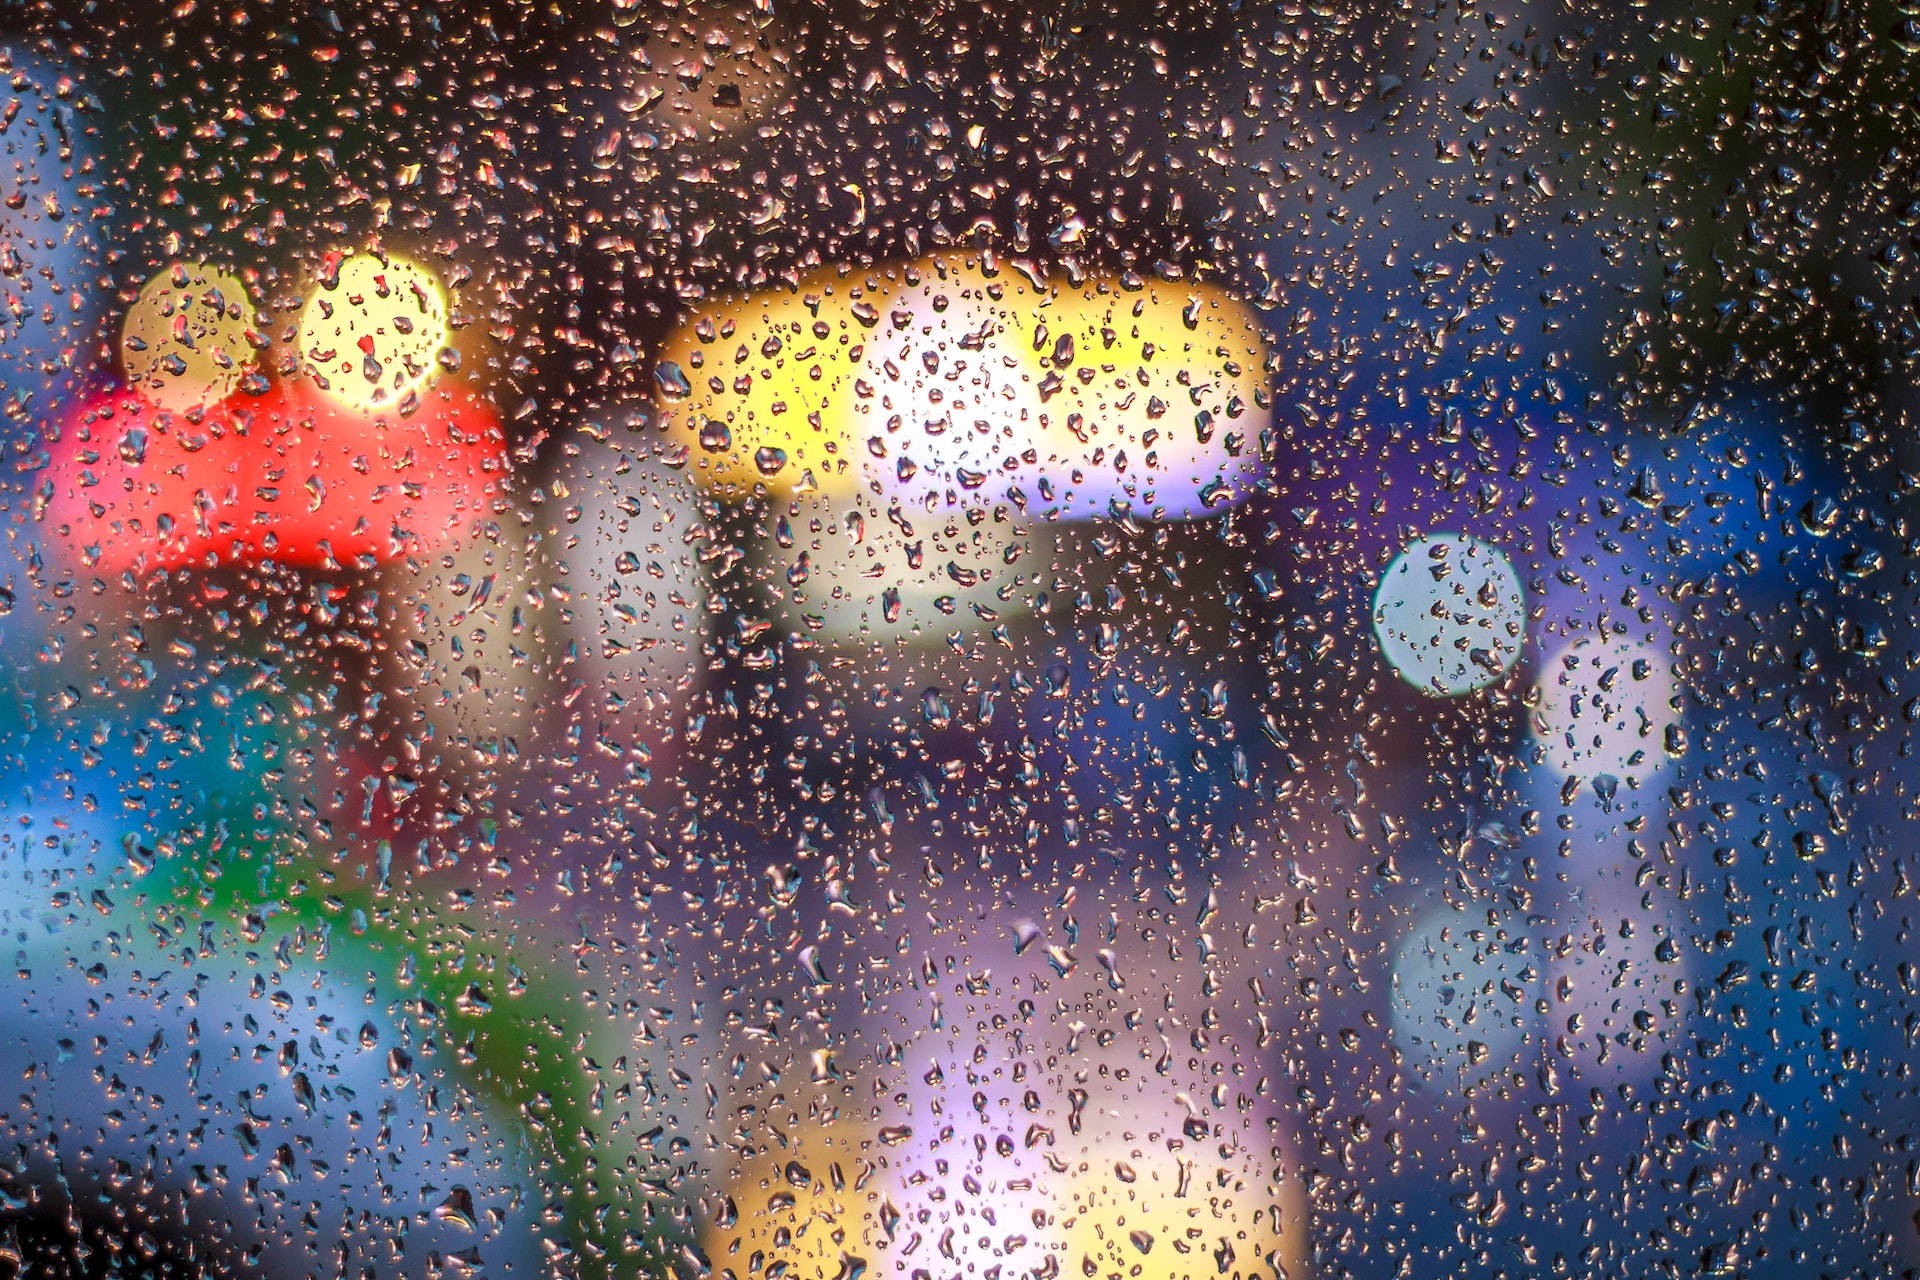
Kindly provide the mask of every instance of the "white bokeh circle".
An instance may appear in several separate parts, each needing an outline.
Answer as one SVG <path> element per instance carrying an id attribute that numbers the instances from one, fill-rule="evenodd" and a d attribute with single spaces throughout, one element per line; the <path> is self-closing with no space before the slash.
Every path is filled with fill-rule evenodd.
<path id="1" fill-rule="evenodd" d="M 1546 990 L 1540 958 L 1527 950 L 1527 931 L 1506 911 L 1483 904 L 1472 907 L 1441 906 L 1420 915 L 1401 942 L 1392 964 L 1390 1020 L 1407 1069 L 1442 1087 L 1481 1081 L 1524 1058 L 1537 1021 L 1533 1006 Z"/>
<path id="2" fill-rule="evenodd" d="M 1651 646 L 1626 638 L 1586 635 L 1561 648 L 1544 666 L 1538 680 L 1531 728 L 1548 764 L 1561 775 L 1591 777 L 1608 776 L 1635 786 L 1648 780 L 1666 764 L 1665 731 L 1681 719 L 1677 704 L 1679 685 L 1670 659 Z"/>
<path id="3" fill-rule="evenodd" d="M 1520 581 L 1506 555 L 1493 545 L 1465 534 L 1440 534 L 1415 539 L 1388 565 L 1374 597 L 1373 629 L 1388 661 L 1403 678 L 1426 693 L 1453 697 L 1487 686 L 1509 670 L 1519 655 L 1525 631 L 1525 600 Z"/>

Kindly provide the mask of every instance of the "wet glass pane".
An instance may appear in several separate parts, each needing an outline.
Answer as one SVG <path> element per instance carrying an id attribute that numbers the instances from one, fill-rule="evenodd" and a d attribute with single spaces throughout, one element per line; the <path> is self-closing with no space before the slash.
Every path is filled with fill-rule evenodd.
<path id="1" fill-rule="evenodd" d="M 1915 940 L 1920 297 L 1920 11 L 1901 3 L 1608 6 L 712 0 L 121 6 L 33 0 L 0 8 L 0 644 L 0 947 L 11 961 L 0 1040 L 0 1272 L 27 1276 L 640 1277 L 681 1280 L 1414 1280 L 1443 1277 L 1891 1277 L 1920 1275 L 1920 943 Z"/>

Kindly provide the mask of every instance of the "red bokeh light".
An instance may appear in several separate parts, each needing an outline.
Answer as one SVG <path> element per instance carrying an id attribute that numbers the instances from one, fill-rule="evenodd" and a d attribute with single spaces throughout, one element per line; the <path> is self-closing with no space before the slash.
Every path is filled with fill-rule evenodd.
<path id="1" fill-rule="evenodd" d="M 87 397 L 69 413 L 54 452 L 46 525 L 77 559 L 104 571 L 146 570 L 218 563 L 333 567 L 364 555 L 383 561 L 438 546 L 482 515 L 508 471 L 503 433 L 491 407 L 458 382 L 446 378 L 421 394 L 415 411 L 365 413 L 342 407 L 302 384 L 277 384 L 262 396 L 238 395 L 199 414 L 171 413 L 124 389 Z"/>

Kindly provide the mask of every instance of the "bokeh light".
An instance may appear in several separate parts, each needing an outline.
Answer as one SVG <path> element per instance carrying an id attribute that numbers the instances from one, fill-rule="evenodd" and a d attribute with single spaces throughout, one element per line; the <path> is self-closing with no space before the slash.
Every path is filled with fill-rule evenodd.
<path id="1" fill-rule="evenodd" d="M 1105 517 L 1120 511 L 1170 520 L 1203 515 L 1245 497 L 1263 472 L 1261 433 L 1271 424 L 1266 347 L 1255 312 L 1215 286 L 1107 277 L 1041 284 L 1007 267 L 959 256 L 922 260 L 904 274 L 891 326 L 876 347 L 886 434 L 871 448 L 883 486 L 918 506 L 1017 499 L 1033 513 L 1069 518 Z"/>
<path id="2" fill-rule="evenodd" d="M 1374 598 L 1373 631 L 1389 663 L 1407 682 L 1427 693 L 1445 696 L 1463 694 L 1490 684 L 1511 668 L 1518 657 L 1525 634 L 1525 601 L 1520 582 L 1505 554 L 1490 544 L 1465 534 L 1443 534 L 1413 539 L 1386 568 Z"/>
<path id="3" fill-rule="evenodd" d="M 739 497 L 762 488 L 775 496 L 814 491 L 833 494 L 850 493 L 859 476 L 852 452 L 857 380 L 865 374 L 865 349 L 877 287 L 862 276 L 826 269 L 807 276 L 795 289 L 774 290 L 705 307 L 673 336 L 661 354 L 657 375 L 662 415 L 679 443 L 690 449 L 692 474 L 708 489 Z"/>
<path id="4" fill-rule="evenodd" d="M 1207 1280 L 1211 1277 L 1256 1277 L 1276 1275 L 1300 1261 L 1282 1226 L 1282 1196 L 1274 1187 L 1248 1179 L 1243 1165 L 1260 1163 L 1221 1157 L 1229 1144 L 1211 1144 L 1181 1130 L 1102 1145 L 1089 1159 L 1074 1165 L 1049 1213 L 1058 1222 L 1063 1274 L 1102 1277 L 1108 1280 Z"/>
<path id="5" fill-rule="evenodd" d="M 851 1274 L 850 1260 L 878 1261 L 887 1241 L 888 1219 L 898 1215 L 885 1198 L 885 1183 L 875 1174 L 874 1159 L 881 1144 L 855 1124 L 812 1121 L 804 1123 L 788 1142 L 766 1147 L 734 1163 L 703 1242 L 718 1280 L 749 1280 L 778 1273 L 796 1280 L 829 1280 Z"/>
<path id="6" fill-rule="evenodd" d="M 233 394 L 254 362 L 257 347 L 266 341 L 253 327 L 252 309 L 245 284 L 235 274 L 203 262 L 176 263 L 149 279 L 127 311 L 120 335 L 120 359 L 128 385 L 161 409 L 184 412 L 211 405 Z"/>
<path id="7" fill-rule="evenodd" d="M 1559 650 L 1543 664 L 1536 689 L 1531 727 L 1548 764 L 1559 774 L 1616 780 L 1635 786 L 1648 780 L 1667 763 L 1665 732 L 1682 718 L 1677 702 L 1680 687 L 1670 658 L 1649 645 L 1621 636 L 1583 635 Z"/>
<path id="8" fill-rule="evenodd" d="M 431 270 L 399 255 L 360 253 L 336 262 L 316 283 L 299 317 L 299 359 L 322 392 L 338 404 L 358 411 L 403 406 L 409 396 L 422 390 L 439 372 L 439 355 L 450 339 L 447 296 L 440 280 Z"/>
<path id="9" fill-rule="evenodd" d="M 918 510 L 973 509 L 1011 501 L 1034 516 L 1087 519 L 1121 513 L 1181 520 L 1220 509 L 1248 495 L 1263 473 L 1263 433 L 1271 423 L 1266 350 L 1255 313 L 1215 286 L 1154 284 L 1111 278 L 1046 286 L 987 260 L 954 256 L 858 271 L 818 270 L 792 291 L 777 290 L 705 309 L 666 344 L 658 370 L 664 409 L 710 485 L 735 493 L 874 490 Z"/>
<path id="10" fill-rule="evenodd" d="M 51 476 L 46 528 L 66 553 L 82 563 L 113 571 L 179 567 L 197 563 L 343 564 L 362 554 L 382 562 L 410 549 L 438 545 L 482 514 L 507 473 L 504 440 L 490 406 L 451 380 L 435 387 L 413 414 L 367 417 L 299 386 L 282 385 L 195 416 L 169 414 L 130 392 L 91 397 L 73 409 Z"/>

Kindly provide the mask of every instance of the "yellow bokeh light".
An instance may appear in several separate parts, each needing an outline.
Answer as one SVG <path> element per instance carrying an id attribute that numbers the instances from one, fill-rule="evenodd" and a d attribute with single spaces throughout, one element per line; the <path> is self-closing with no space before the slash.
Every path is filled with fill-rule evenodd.
<path id="1" fill-rule="evenodd" d="M 863 376 L 869 328 L 885 295 L 883 285 L 860 274 L 827 269 L 806 277 L 794 291 L 782 289 L 716 303 L 698 313 L 674 335 L 661 354 L 659 379 L 663 414 L 676 440 L 691 449 L 690 471 L 709 489 L 741 496 L 760 486 L 778 497 L 804 491 L 845 494 L 859 481 L 852 431 L 859 418 L 857 381 Z"/>
<path id="2" fill-rule="evenodd" d="M 1145 516 L 1192 517 L 1243 495 L 1261 470 L 1260 435 L 1271 419 L 1266 389 L 1267 349 L 1254 311 L 1214 285 L 1091 277 L 1077 285 L 1061 280 L 1042 285 L 1010 269 L 956 256 L 923 260 L 909 273 L 919 282 L 902 292 L 897 307 L 912 318 L 882 352 L 905 376 L 887 381 L 891 453 L 911 461 L 888 469 L 889 487 L 914 496 L 965 502 L 970 491 L 994 499 L 1011 487 L 1025 492 L 1030 508 L 1070 517 L 1101 516 L 1120 503 Z"/>
<path id="3" fill-rule="evenodd" d="M 803 1125 L 796 1128 L 791 1146 L 769 1149 L 742 1162 L 728 1182 L 722 1213 L 704 1227 L 701 1242 L 718 1280 L 764 1280 L 777 1275 L 789 1280 L 830 1280 L 850 1274 L 849 1259 L 876 1264 L 888 1245 L 884 1221 L 890 1215 L 882 1178 L 874 1168 L 879 1148 L 851 1124 Z M 887 1274 L 873 1267 L 868 1274 Z"/>
<path id="4" fill-rule="evenodd" d="M 1160 1145 L 1113 1145 L 1099 1151 L 1066 1180 L 1070 1190 L 1057 1212 L 1059 1236 L 1066 1249 L 1059 1274 L 1103 1280 L 1245 1280 L 1277 1274 L 1273 1262 L 1280 1261 L 1280 1274 L 1292 1273 L 1301 1265 L 1301 1214 L 1297 1196 L 1287 1187 L 1250 1180 L 1238 1161 L 1222 1162 L 1206 1144 L 1196 1144 L 1191 1154 L 1175 1159 Z"/>
<path id="5" fill-rule="evenodd" d="M 120 360 L 129 385 L 157 407 L 178 413 L 214 404 L 234 391 L 252 361 L 254 352 L 249 300 L 243 283 L 232 274 L 202 262 L 178 263 L 148 279 L 124 318 L 120 340 Z"/>
<path id="6" fill-rule="evenodd" d="M 924 508 L 986 509 L 1014 497 L 1034 515 L 1087 518 L 1125 507 L 1142 516 L 1197 517 L 1247 495 L 1264 470 L 1261 435 L 1271 423 L 1265 342 L 1254 311 L 1215 286 L 1102 278 L 1042 284 L 1008 267 L 953 254 L 865 270 L 830 268 L 809 275 L 795 288 L 719 302 L 692 318 L 662 351 L 659 379 L 666 417 L 705 485 L 724 494 L 868 491 Z"/>
<path id="7" fill-rule="evenodd" d="M 1044 417 L 1043 453 L 1080 460 L 1089 477 L 1077 483 L 1102 507 L 1109 495 L 1131 499 L 1137 511 L 1163 507 L 1172 515 L 1197 515 L 1209 505 L 1205 490 L 1216 481 L 1231 486 L 1250 478 L 1260 465 L 1260 431 L 1267 426 L 1265 346 L 1253 311 L 1214 286 L 1156 283 L 1134 292 L 1110 285 L 1063 292 L 1051 343 L 1026 344 L 1030 356 L 1052 366 L 1041 378 L 1058 380 L 1060 404 Z M 1062 355 L 1064 337 L 1073 338 L 1073 356 Z"/>
<path id="8" fill-rule="evenodd" d="M 448 304 L 444 288 L 433 272 L 400 256 L 360 254 L 341 261 L 332 279 L 319 282 L 302 311 L 299 324 L 299 350 L 303 365 L 328 397 L 345 406 L 364 411 L 398 406 L 429 383 L 437 371 L 439 354 L 449 341 Z"/>
<path id="9" fill-rule="evenodd" d="M 907 1280 L 934 1239 L 957 1275 L 981 1274 L 996 1266 L 1012 1274 L 1123 1280 L 1245 1280 L 1298 1273 L 1305 1261 L 1308 1207 L 1284 1139 L 1272 1125 L 1206 1122 L 1177 1100 L 1131 1096 L 1085 1114 L 1087 1134 L 1060 1122 L 1034 1130 L 1019 1144 L 986 1122 L 920 1125 L 902 1111 L 894 1123 L 804 1120 L 788 1130 L 789 1142 L 768 1146 L 730 1166 L 699 1241 L 717 1280 L 842 1280 L 859 1275 Z"/>

